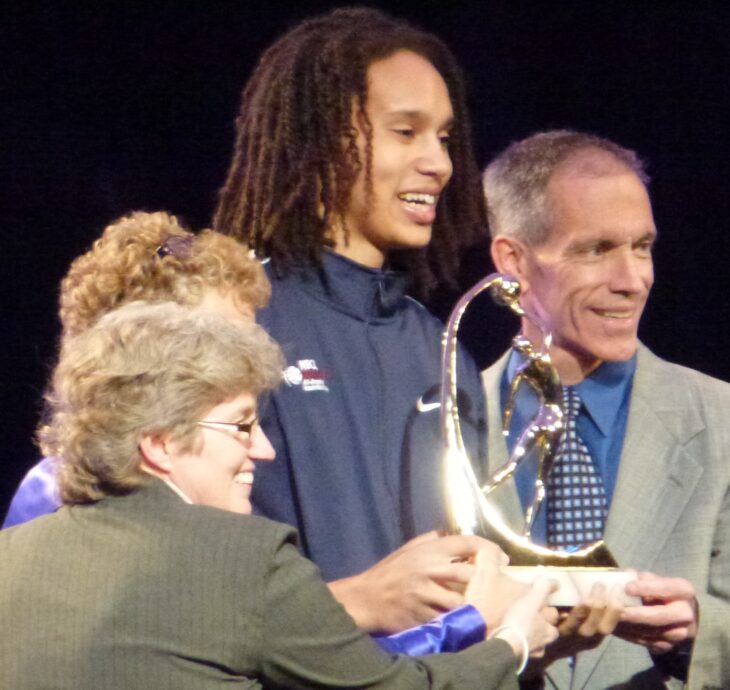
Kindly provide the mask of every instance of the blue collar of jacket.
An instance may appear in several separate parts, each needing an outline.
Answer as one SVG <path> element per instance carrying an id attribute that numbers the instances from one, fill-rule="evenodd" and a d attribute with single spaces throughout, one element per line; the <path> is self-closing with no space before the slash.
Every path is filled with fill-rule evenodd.
<path id="1" fill-rule="evenodd" d="M 339 310 L 366 321 L 393 316 L 398 310 L 399 305 L 405 297 L 407 277 L 403 272 L 366 267 L 331 251 L 324 251 L 321 266 L 297 268 L 292 269 L 287 278 L 298 282 L 301 288 L 316 298 L 325 301 Z"/>

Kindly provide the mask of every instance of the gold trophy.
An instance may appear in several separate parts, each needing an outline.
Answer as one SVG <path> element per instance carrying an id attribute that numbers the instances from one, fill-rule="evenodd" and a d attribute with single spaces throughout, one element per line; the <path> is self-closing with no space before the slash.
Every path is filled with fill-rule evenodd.
<path id="1" fill-rule="evenodd" d="M 508 574 L 519 581 L 530 581 L 540 574 L 558 580 L 561 588 L 551 596 L 550 603 L 559 606 L 573 606 L 585 598 L 594 582 L 601 580 L 608 586 L 627 583 L 635 578 L 634 571 L 620 570 L 602 539 L 571 552 L 551 549 L 530 542 L 530 533 L 545 496 L 546 485 L 563 431 L 562 384 L 548 352 L 551 340 L 550 334 L 544 334 L 541 343 L 535 344 L 519 333 L 513 340 L 513 348 L 522 354 L 523 361 L 515 375 L 504 414 L 503 432 L 507 433 L 517 391 L 522 384 L 534 388 L 540 402 L 538 411 L 521 434 L 509 459 L 481 486 L 464 447 L 458 412 L 456 371 L 457 333 L 461 318 L 471 301 L 487 289 L 497 303 L 508 307 L 518 316 L 530 318 L 519 303 L 520 286 L 517 280 L 504 274 L 493 273 L 479 282 L 463 295 L 451 313 L 444 332 L 441 389 L 441 422 L 444 447 L 443 468 L 449 533 L 458 534 L 477 534 L 495 541 L 509 556 Z M 537 457 L 537 470 L 534 497 L 526 512 L 522 533 L 514 532 L 489 496 L 513 475 L 518 466 L 534 453 Z M 625 595 L 625 605 L 638 604 L 638 599 Z"/>

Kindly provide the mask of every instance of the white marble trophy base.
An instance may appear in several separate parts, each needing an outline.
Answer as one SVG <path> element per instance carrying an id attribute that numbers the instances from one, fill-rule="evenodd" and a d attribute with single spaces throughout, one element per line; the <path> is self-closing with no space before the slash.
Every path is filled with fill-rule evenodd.
<path id="1" fill-rule="evenodd" d="M 537 577 L 543 577 L 558 581 L 561 587 L 548 598 L 548 605 L 559 607 L 572 607 L 587 599 L 593 585 L 597 582 L 602 582 L 608 591 L 616 584 L 623 586 L 636 580 L 636 571 L 602 567 L 571 567 L 539 566 L 503 566 L 503 572 L 517 581 L 529 584 Z M 624 594 L 624 606 L 636 606 L 641 605 L 641 598 Z"/>

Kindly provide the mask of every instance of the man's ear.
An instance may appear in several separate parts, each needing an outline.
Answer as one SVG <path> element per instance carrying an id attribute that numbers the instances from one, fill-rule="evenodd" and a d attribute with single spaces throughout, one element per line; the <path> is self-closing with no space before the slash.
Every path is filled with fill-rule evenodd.
<path id="1" fill-rule="evenodd" d="M 169 475 L 172 469 L 172 464 L 170 443 L 170 439 L 166 434 L 158 433 L 144 434 L 141 438 L 138 445 L 143 465 L 145 465 L 156 474 Z"/>
<path id="2" fill-rule="evenodd" d="M 492 240 L 491 247 L 491 254 L 494 265 L 500 273 L 508 274 L 518 279 L 521 285 L 523 293 L 528 287 L 528 281 L 529 273 L 527 263 L 528 259 L 525 245 L 520 240 L 504 235 L 498 235 Z"/>

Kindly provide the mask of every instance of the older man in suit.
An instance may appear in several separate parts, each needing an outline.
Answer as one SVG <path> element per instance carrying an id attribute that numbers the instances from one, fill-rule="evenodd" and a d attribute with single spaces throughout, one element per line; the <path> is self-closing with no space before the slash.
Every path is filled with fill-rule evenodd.
<path id="1" fill-rule="evenodd" d="M 642 598 L 644 606 L 626 608 L 617 631 L 595 647 L 547 666 L 540 681 L 555 688 L 661 687 L 730 688 L 730 461 L 730 436 L 726 416 L 730 406 L 730 385 L 659 359 L 638 341 L 637 328 L 653 282 L 652 245 L 657 235 L 642 164 L 634 153 L 602 138 L 563 130 L 536 134 L 510 146 L 486 168 L 484 180 L 492 237 L 492 256 L 498 270 L 516 276 L 522 285 L 522 301 L 529 317 L 522 320 L 522 333 L 537 343 L 547 331 L 553 335 L 548 350 L 564 384 L 578 396 L 577 435 L 585 483 L 593 485 L 597 498 L 588 499 L 580 511 L 593 510 L 591 525 L 571 525 L 599 531 L 620 566 L 638 569 L 640 578 L 626 589 Z M 507 440 L 501 435 L 502 415 L 510 384 L 520 364 L 518 355 L 508 353 L 483 373 L 489 408 L 489 454 L 492 471 L 504 461 L 520 427 L 533 415 L 537 400 L 530 390 L 519 392 Z M 525 463 L 501 494 L 494 494 L 514 528 L 519 528 L 534 485 L 535 470 Z M 552 480 L 546 505 L 533 530 L 534 538 L 550 545 L 579 545 L 556 535 L 565 523 L 557 497 L 559 479 Z"/>

